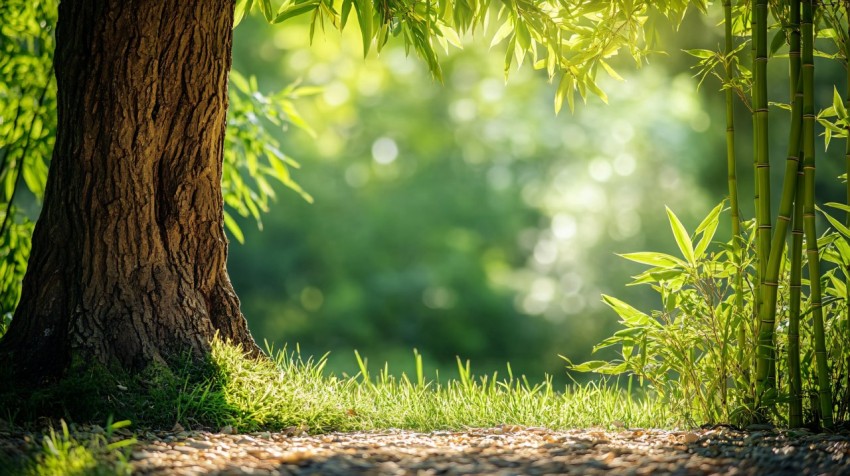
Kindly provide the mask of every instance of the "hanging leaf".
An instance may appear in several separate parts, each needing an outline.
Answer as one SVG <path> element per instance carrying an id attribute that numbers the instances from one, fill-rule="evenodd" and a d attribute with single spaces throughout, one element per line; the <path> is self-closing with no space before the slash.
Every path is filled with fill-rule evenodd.
<path id="1" fill-rule="evenodd" d="M 367 56 L 370 48 L 373 36 L 373 30 L 372 19 L 374 14 L 371 0 L 354 0 L 354 8 L 358 18 L 359 30 L 360 28 L 363 45 L 364 58 Z"/>
<path id="2" fill-rule="evenodd" d="M 304 3 L 289 6 L 281 11 L 270 21 L 275 24 L 280 23 L 294 17 L 311 11 L 315 11 L 320 4 L 320 0 L 311 0 Z M 316 15 L 314 12 L 314 17 L 311 26 L 311 40 L 313 30 L 316 20 Z"/>
<path id="3" fill-rule="evenodd" d="M 273 22 L 274 16 L 275 18 L 273 11 L 270 0 L 260 0 L 260 8 L 264 16 L 268 22 Z"/>
<path id="4" fill-rule="evenodd" d="M 225 226 L 230 232 L 233 236 L 240 244 L 244 244 L 244 236 L 240 228 L 236 222 L 230 214 L 225 210 L 224 210 L 223 214 Z"/>
<path id="5" fill-rule="evenodd" d="M 234 17 L 234 28 L 240 24 L 243 18 L 249 14 L 253 6 L 253 0 L 238 0 L 235 8 Z"/>
<path id="6" fill-rule="evenodd" d="M 490 44 L 490 49 L 496 45 L 506 38 L 513 30 L 513 25 L 510 20 L 506 20 L 497 31 L 494 36 Z"/>

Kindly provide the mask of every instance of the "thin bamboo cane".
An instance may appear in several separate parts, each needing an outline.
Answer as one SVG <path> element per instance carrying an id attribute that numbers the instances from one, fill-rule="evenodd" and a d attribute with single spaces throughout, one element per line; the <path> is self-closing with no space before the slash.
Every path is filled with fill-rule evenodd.
<path id="1" fill-rule="evenodd" d="M 792 243 L 790 249 L 790 258 L 791 262 L 789 290 L 789 327 L 788 331 L 787 360 L 789 375 L 789 427 L 794 428 L 802 426 L 802 391 L 800 365 L 799 328 L 801 298 L 803 222 L 803 208 L 802 204 L 804 180 L 802 165 L 798 164 L 792 228 Z M 790 0 L 790 42 L 789 55 L 791 86 L 791 93 L 795 98 L 798 93 L 799 82 L 798 78 L 801 74 L 800 57 L 800 0 Z M 796 152 L 800 154 L 801 148 Z"/>
<path id="2" fill-rule="evenodd" d="M 738 347 L 737 352 L 737 361 L 743 368 L 744 381 L 748 381 L 749 366 L 745 364 L 744 350 L 746 343 L 746 326 L 743 320 L 744 310 L 743 265 L 740 208 L 739 203 L 737 179 L 737 169 L 735 149 L 734 105 L 734 94 L 731 87 L 727 87 L 725 92 L 726 108 L 726 139 L 728 184 L 730 201 L 732 234 L 733 258 L 737 271 L 735 282 L 735 306 L 736 314 L 742 318 L 738 323 L 737 334 Z M 726 81 L 731 83 L 732 75 L 730 59 L 734 46 L 732 31 L 732 19 L 731 0 L 723 0 L 723 4 L 725 24 L 725 69 Z"/>
<path id="3" fill-rule="evenodd" d="M 814 126 L 815 119 L 814 110 L 814 80 L 813 45 L 814 41 L 813 24 L 813 0 L 803 0 L 801 28 L 802 40 L 802 73 L 804 97 L 803 120 L 804 164 L 804 229 L 807 246 L 807 254 L 809 266 L 810 294 L 814 334 L 820 408 L 823 427 L 828 429 L 833 427 L 832 404 L 832 397 L 828 371 L 822 306 L 819 261 L 814 209 L 815 167 Z"/>
<path id="4" fill-rule="evenodd" d="M 753 10 L 752 34 L 755 51 L 753 62 L 753 110 L 755 135 L 754 150 L 758 196 L 756 206 L 757 242 L 757 255 L 759 278 L 757 297 L 760 305 L 756 315 L 761 317 L 764 304 L 763 284 L 766 280 L 766 275 L 771 243 L 770 194 L 768 140 L 768 114 L 766 70 L 767 62 L 767 0 L 756 0 Z M 761 324 L 758 329 L 759 337 L 757 353 L 757 382 L 760 396 L 775 382 L 775 378 L 771 378 L 770 370 L 773 353 L 772 328 L 767 331 Z"/>
<path id="5" fill-rule="evenodd" d="M 803 218 L 804 174 L 802 166 L 798 169 L 797 191 L 794 209 L 792 232 L 789 309 L 788 345 L 789 392 L 790 396 L 789 409 L 789 427 L 794 428 L 802 427 L 802 388 L 800 366 L 800 347 L 799 343 L 800 331 L 801 288 L 802 270 Z"/>

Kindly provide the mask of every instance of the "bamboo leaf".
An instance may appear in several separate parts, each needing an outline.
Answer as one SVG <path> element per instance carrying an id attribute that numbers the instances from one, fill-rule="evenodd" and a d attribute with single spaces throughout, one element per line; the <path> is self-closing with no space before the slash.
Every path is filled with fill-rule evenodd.
<path id="1" fill-rule="evenodd" d="M 719 223 L 719 216 L 723 208 L 724 202 L 719 203 L 699 225 L 695 233 L 696 234 L 702 233 L 702 236 L 695 249 L 695 258 L 700 259 L 704 254 L 707 248 L 714 236 Z"/>
<path id="2" fill-rule="evenodd" d="M 695 249 L 695 259 L 700 259 L 705 253 L 710 243 L 714 236 L 718 226 L 719 220 L 715 219 L 704 229 L 703 234 Z"/>
<path id="3" fill-rule="evenodd" d="M 624 324 L 629 327 L 643 327 L 657 323 L 649 316 L 636 309 L 623 301 L 611 296 L 602 294 L 602 297 L 604 302 L 616 312 L 621 318 Z"/>
<path id="4" fill-rule="evenodd" d="M 697 58 L 706 59 L 715 56 L 715 52 L 710 50 L 704 49 L 687 49 L 682 51 L 686 52 L 686 53 Z"/>
<path id="5" fill-rule="evenodd" d="M 816 205 L 817 210 L 821 212 L 829 222 L 836 230 L 847 238 L 850 238 L 850 229 L 838 220 L 826 212 L 822 209 Z M 832 203 L 833 202 L 826 204 L 830 206 L 838 205 L 840 204 Z M 838 206 L 834 208 L 839 208 Z"/>
<path id="6" fill-rule="evenodd" d="M 607 374 L 618 374 L 623 373 L 627 370 L 625 362 L 615 365 L 606 361 L 589 361 L 578 365 L 568 366 L 572 370 L 582 372 L 593 372 Z"/>
<path id="7" fill-rule="evenodd" d="M 634 253 L 619 254 L 620 257 L 639 263 L 657 267 L 666 268 L 684 267 L 686 263 L 675 257 L 664 253 L 656 252 L 636 252 Z"/>
<path id="8" fill-rule="evenodd" d="M 667 282 L 672 282 L 681 278 L 681 277 L 684 272 L 681 268 L 667 268 L 657 267 L 633 277 L 633 281 L 627 284 L 627 286 L 632 286 L 640 284 Z M 685 264 L 683 261 L 683 267 Z"/>
<path id="9" fill-rule="evenodd" d="M 784 29 L 779 29 L 772 39 L 770 46 L 769 52 L 769 56 L 773 56 L 786 42 L 786 35 Z"/>
<path id="10" fill-rule="evenodd" d="M 850 213 L 850 205 L 845 204 L 837 202 L 829 202 L 825 203 L 825 205 L 830 207 Z"/>
<path id="11" fill-rule="evenodd" d="M 836 251 L 840 258 L 840 264 L 844 266 L 850 265 L 850 245 L 847 240 L 837 240 L 834 242 Z"/>
<path id="12" fill-rule="evenodd" d="M 686 230 L 678 218 L 670 208 L 665 206 L 673 233 L 677 244 L 683 255 L 688 262 L 693 265 L 695 264 L 695 260 L 693 244 Z"/>
<path id="13" fill-rule="evenodd" d="M 710 226 L 711 226 L 712 222 L 716 222 L 719 220 L 719 216 L 722 211 L 725 200 L 713 208 L 712 210 L 700 224 L 696 229 L 695 234 L 702 232 Z"/>
<path id="14" fill-rule="evenodd" d="M 838 92 L 836 87 L 834 85 L 833 107 L 837 114 L 839 119 L 847 119 L 847 111 L 843 103 L 841 96 Z"/>

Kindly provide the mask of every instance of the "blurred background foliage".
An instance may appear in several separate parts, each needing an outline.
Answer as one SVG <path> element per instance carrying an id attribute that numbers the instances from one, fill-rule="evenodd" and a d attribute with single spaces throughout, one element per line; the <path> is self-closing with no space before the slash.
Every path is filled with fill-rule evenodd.
<path id="1" fill-rule="evenodd" d="M 471 359 L 477 371 L 504 371 L 509 360 L 514 372 L 538 379 L 546 372 L 565 383 L 567 379 L 559 353 L 578 361 L 589 358 L 591 347 L 615 329 L 618 318 L 601 302 L 600 293 L 612 293 L 637 305 L 654 306 L 646 289 L 624 287 L 639 269 L 614 254 L 646 249 L 674 250 L 663 205 L 670 205 L 690 228 L 726 194 L 723 107 L 718 85 L 707 82 L 700 93 L 689 69 L 693 61 L 678 49 L 717 44 L 716 18 L 693 14 L 678 33 L 668 30 L 661 40 L 668 56 L 656 55 L 638 72 L 625 59 L 618 66 L 626 81 L 602 81 L 610 106 L 593 97 L 573 114 L 555 116 L 552 105 L 554 90 L 543 72 L 521 68 L 505 84 L 501 51 L 483 39 L 464 38 L 464 50 L 451 49 L 443 59 L 443 84 L 433 81 L 425 64 L 392 42 L 378 55 L 362 60 L 362 47 L 355 29 L 320 36 L 309 46 L 307 22 L 292 22 L 273 29 L 250 17 L 235 31 L 234 68 L 257 77 L 262 90 L 276 90 L 296 81 L 324 89 L 317 97 L 297 101 L 297 107 L 317 135 L 280 131 L 281 147 L 303 164 L 294 179 L 316 200 L 311 204 L 283 191 L 259 230 L 248 221 L 241 223 L 248 245 L 231 247 L 229 270 L 255 338 L 300 343 L 302 350 L 319 355 L 331 349 L 330 369 L 354 373 L 353 348 L 398 372 L 413 364 L 411 349 L 418 348 L 430 364 L 450 373 L 456 356 Z"/>

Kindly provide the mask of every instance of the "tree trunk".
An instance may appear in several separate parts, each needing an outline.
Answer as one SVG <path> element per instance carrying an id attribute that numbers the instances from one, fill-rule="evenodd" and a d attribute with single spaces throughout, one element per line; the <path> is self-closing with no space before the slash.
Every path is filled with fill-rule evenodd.
<path id="1" fill-rule="evenodd" d="M 20 303 L 7 334 L 0 344 L 0 356 L 12 364 L 14 374 L 40 380 L 58 376 L 72 363 L 116 365 L 137 370 L 172 355 L 189 352 L 203 357 L 216 333 L 258 354 L 226 272 L 227 239 L 223 230 L 221 176 L 227 102 L 227 81 L 231 58 L 234 0 L 179 1 L 163 0 L 64 0 L 60 3 L 55 58 L 58 93 L 58 129 L 42 212 L 34 232 L 32 252 Z"/>

